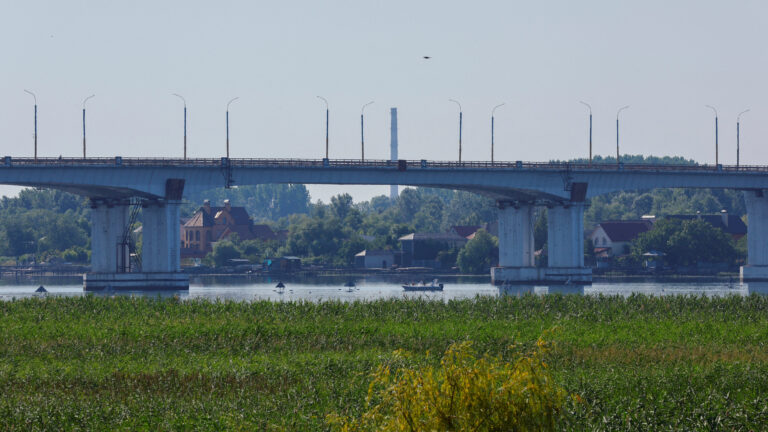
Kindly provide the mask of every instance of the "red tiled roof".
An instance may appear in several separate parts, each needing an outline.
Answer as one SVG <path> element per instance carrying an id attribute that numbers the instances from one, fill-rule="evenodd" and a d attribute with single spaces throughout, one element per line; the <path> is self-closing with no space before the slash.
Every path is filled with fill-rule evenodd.
<path id="1" fill-rule="evenodd" d="M 456 234 L 466 238 L 467 237 L 473 234 L 482 227 L 480 226 L 453 226 L 452 225 L 451 230 L 456 233 Z"/>
<path id="2" fill-rule="evenodd" d="M 266 241 L 277 240 L 278 238 L 277 234 L 266 224 L 255 224 L 250 228 L 254 238 Z"/>
<path id="3" fill-rule="evenodd" d="M 628 220 L 626 221 L 611 221 L 601 222 L 598 226 L 602 228 L 608 237 L 613 242 L 626 242 L 634 240 L 636 238 L 642 233 L 649 231 L 652 225 L 649 221 L 641 220 Z"/>
<path id="4" fill-rule="evenodd" d="M 240 240 L 250 240 L 254 238 L 248 226 L 236 225 L 232 225 L 234 226 L 229 226 L 222 232 L 217 241 L 228 237 L 234 233 L 238 234 Z"/>
<path id="5" fill-rule="evenodd" d="M 215 225 L 214 216 L 222 210 L 226 210 L 226 207 L 215 207 L 211 206 L 210 214 L 206 212 L 204 207 L 200 207 L 198 211 L 183 225 L 191 227 L 211 226 Z M 251 222 L 247 212 L 244 207 L 236 207 L 232 206 L 228 211 L 233 220 L 235 225 L 249 225 Z"/>

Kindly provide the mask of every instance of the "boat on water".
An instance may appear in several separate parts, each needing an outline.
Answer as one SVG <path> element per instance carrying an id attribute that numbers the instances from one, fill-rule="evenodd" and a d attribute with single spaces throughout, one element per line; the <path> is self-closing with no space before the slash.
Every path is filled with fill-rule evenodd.
<path id="1" fill-rule="evenodd" d="M 413 283 L 402 285 L 403 289 L 406 291 L 442 291 L 444 286 L 442 283 L 438 283 L 438 279 L 433 279 L 430 284 L 426 284 L 422 281 L 418 283 Z"/>

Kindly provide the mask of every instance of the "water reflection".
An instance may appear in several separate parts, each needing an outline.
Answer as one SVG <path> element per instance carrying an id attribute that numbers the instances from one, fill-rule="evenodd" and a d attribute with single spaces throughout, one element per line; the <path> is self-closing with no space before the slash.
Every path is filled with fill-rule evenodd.
<path id="1" fill-rule="evenodd" d="M 698 295 L 709 296 L 748 295 L 753 294 L 768 295 L 768 282 L 741 284 L 733 281 L 713 282 L 602 282 L 587 286 L 575 285 L 511 285 L 498 287 L 491 285 L 488 277 L 444 277 L 439 280 L 445 284 L 444 291 L 422 292 L 405 292 L 401 286 L 414 277 L 400 276 L 377 276 L 355 277 L 345 276 L 308 278 L 259 278 L 244 276 L 227 276 L 223 277 L 193 277 L 189 291 L 128 291 L 83 293 L 81 278 L 58 278 L 0 281 L 0 300 L 10 300 L 16 298 L 50 296 L 75 296 L 92 295 L 110 297 L 128 297 L 133 296 L 190 299 L 250 301 L 264 300 L 275 301 L 310 301 L 314 302 L 331 300 L 346 301 L 407 298 L 417 298 L 442 301 L 480 296 L 510 296 L 560 294 L 585 295 L 618 295 L 627 296 L 637 293 L 649 295 Z M 35 289 L 42 284 L 49 292 L 45 294 L 34 294 Z M 276 288 L 277 282 L 283 282 L 285 287 L 281 289 Z M 355 287 L 344 287 L 346 282 L 354 282 Z"/>

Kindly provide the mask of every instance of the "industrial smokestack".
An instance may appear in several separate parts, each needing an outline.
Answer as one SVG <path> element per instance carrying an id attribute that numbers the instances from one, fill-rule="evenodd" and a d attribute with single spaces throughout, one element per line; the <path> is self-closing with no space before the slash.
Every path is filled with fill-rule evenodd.
<path id="1" fill-rule="evenodd" d="M 391 108 L 391 161 L 398 161 L 398 141 L 397 118 L 397 108 Z M 390 198 L 393 202 L 398 198 L 398 185 L 390 185 Z"/>

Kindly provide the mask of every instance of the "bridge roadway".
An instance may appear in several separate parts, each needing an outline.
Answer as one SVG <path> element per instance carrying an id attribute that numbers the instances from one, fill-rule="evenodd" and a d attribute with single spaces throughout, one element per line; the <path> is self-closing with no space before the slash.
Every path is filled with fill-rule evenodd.
<path id="1" fill-rule="evenodd" d="M 456 162 L 412 160 L 238 159 L 86 158 L 19 158 L 5 157 L 0 164 L 0 184 L 60 189 L 89 197 L 93 207 L 92 272 L 85 276 L 85 289 L 142 287 L 183 288 L 189 284 L 180 272 L 179 207 L 184 193 L 220 187 L 271 183 L 387 185 L 392 184 L 465 190 L 490 197 L 497 201 L 499 209 L 500 267 L 492 269 L 494 283 L 591 283 L 591 271 L 583 264 L 583 210 L 589 198 L 610 192 L 659 188 L 701 188 L 744 190 L 749 218 L 749 264 L 741 269 L 743 280 L 768 280 L 768 200 L 762 193 L 768 189 L 768 166 L 595 164 L 554 162 Z M 130 225 L 130 201 L 140 200 L 144 215 L 144 233 L 141 271 L 131 270 L 125 227 Z M 533 255 L 533 209 L 541 205 L 549 207 L 549 267 L 535 268 Z"/>

